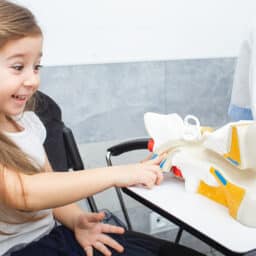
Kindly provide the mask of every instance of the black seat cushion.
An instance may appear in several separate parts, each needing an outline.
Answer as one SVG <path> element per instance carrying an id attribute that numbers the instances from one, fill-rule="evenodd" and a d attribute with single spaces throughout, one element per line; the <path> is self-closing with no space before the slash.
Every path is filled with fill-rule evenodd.
<path id="1" fill-rule="evenodd" d="M 47 155 L 52 166 L 55 171 L 61 171 L 68 170 L 68 164 L 67 153 L 65 147 L 63 136 L 63 130 L 64 124 L 62 120 L 61 109 L 54 100 L 45 94 L 39 91 L 37 91 L 36 95 L 35 112 L 39 117 L 45 126 L 47 131 L 47 136 L 44 145 Z"/>

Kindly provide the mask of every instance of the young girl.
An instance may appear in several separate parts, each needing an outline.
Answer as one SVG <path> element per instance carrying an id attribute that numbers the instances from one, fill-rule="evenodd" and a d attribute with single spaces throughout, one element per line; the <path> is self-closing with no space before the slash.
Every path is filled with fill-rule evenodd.
<path id="1" fill-rule="evenodd" d="M 125 232 L 123 228 L 101 223 L 104 217 L 104 213 L 84 213 L 74 202 L 113 186 L 121 187 L 141 184 L 148 188 L 160 183 L 163 178 L 159 168 L 160 158 L 138 164 L 95 169 L 90 171 L 66 172 L 53 172 L 46 156 L 42 145 L 46 136 L 45 128 L 37 116 L 32 112 L 27 110 L 33 95 L 39 87 L 39 81 L 40 59 L 42 55 L 42 33 L 31 12 L 25 8 L 5 0 L 0 0 L 0 255 L 12 255 L 16 256 L 29 255 L 88 255 L 148 255 L 157 255 L 162 251 L 169 250 L 172 255 L 196 255 L 197 253 L 183 247 L 178 247 L 164 241 L 133 232 Z M 63 225 L 55 226 L 55 219 Z"/>

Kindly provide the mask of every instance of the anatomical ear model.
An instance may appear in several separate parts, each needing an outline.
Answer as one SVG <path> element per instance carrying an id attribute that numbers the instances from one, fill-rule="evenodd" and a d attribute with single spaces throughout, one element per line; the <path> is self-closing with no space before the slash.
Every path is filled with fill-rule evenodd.
<path id="1" fill-rule="evenodd" d="M 145 113 L 144 118 L 145 126 L 148 133 L 154 141 L 153 151 L 155 156 L 165 153 L 166 155 L 160 166 L 164 172 L 172 172 L 174 176 L 184 180 L 186 190 L 192 192 L 198 193 L 211 199 L 227 207 L 230 215 L 242 224 L 252 227 L 256 227 L 256 121 L 241 121 L 228 124 L 214 131 L 201 127 L 199 121 L 196 117 L 190 115 L 186 116 L 184 120 L 177 114 L 172 114 L 166 115 L 154 113 Z"/>

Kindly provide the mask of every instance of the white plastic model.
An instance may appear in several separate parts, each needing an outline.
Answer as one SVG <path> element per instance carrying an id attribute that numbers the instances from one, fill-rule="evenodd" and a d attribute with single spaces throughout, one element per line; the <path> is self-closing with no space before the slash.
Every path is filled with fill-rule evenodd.
<path id="1" fill-rule="evenodd" d="M 209 132 L 209 129 L 205 129 L 200 126 L 200 122 L 195 116 L 189 115 L 184 120 L 176 113 L 167 115 L 152 113 L 146 113 L 144 116 L 145 127 L 149 135 L 154 141 L 154 156 L 166 153 L 166 156 L 160 165 L 162 170 L 166 172 L 172 172 L 174 176 L 184 180 L 186 190 L 192 192 L 198 193 L 207 197 L 227 207 L 230 215 L 242 224 L 252 227 L 256 227 L 256 122 L 252 121 L 243 121 L 230 123 L 214 131 Z"/>

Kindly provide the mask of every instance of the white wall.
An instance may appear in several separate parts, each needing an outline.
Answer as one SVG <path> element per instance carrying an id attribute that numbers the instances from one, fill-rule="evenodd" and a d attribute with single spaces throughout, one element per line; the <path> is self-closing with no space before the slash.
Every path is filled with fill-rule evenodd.
<path id="1" fill-rule="evenodd" d="M 236 56 L 247 26 L 256 14 L 256 0 L 121 0 L 16 0 L 32 9 L 36 15 L 45 33 L 44 65 L 58 65 L 136 61 L 220 57 Z"/>

